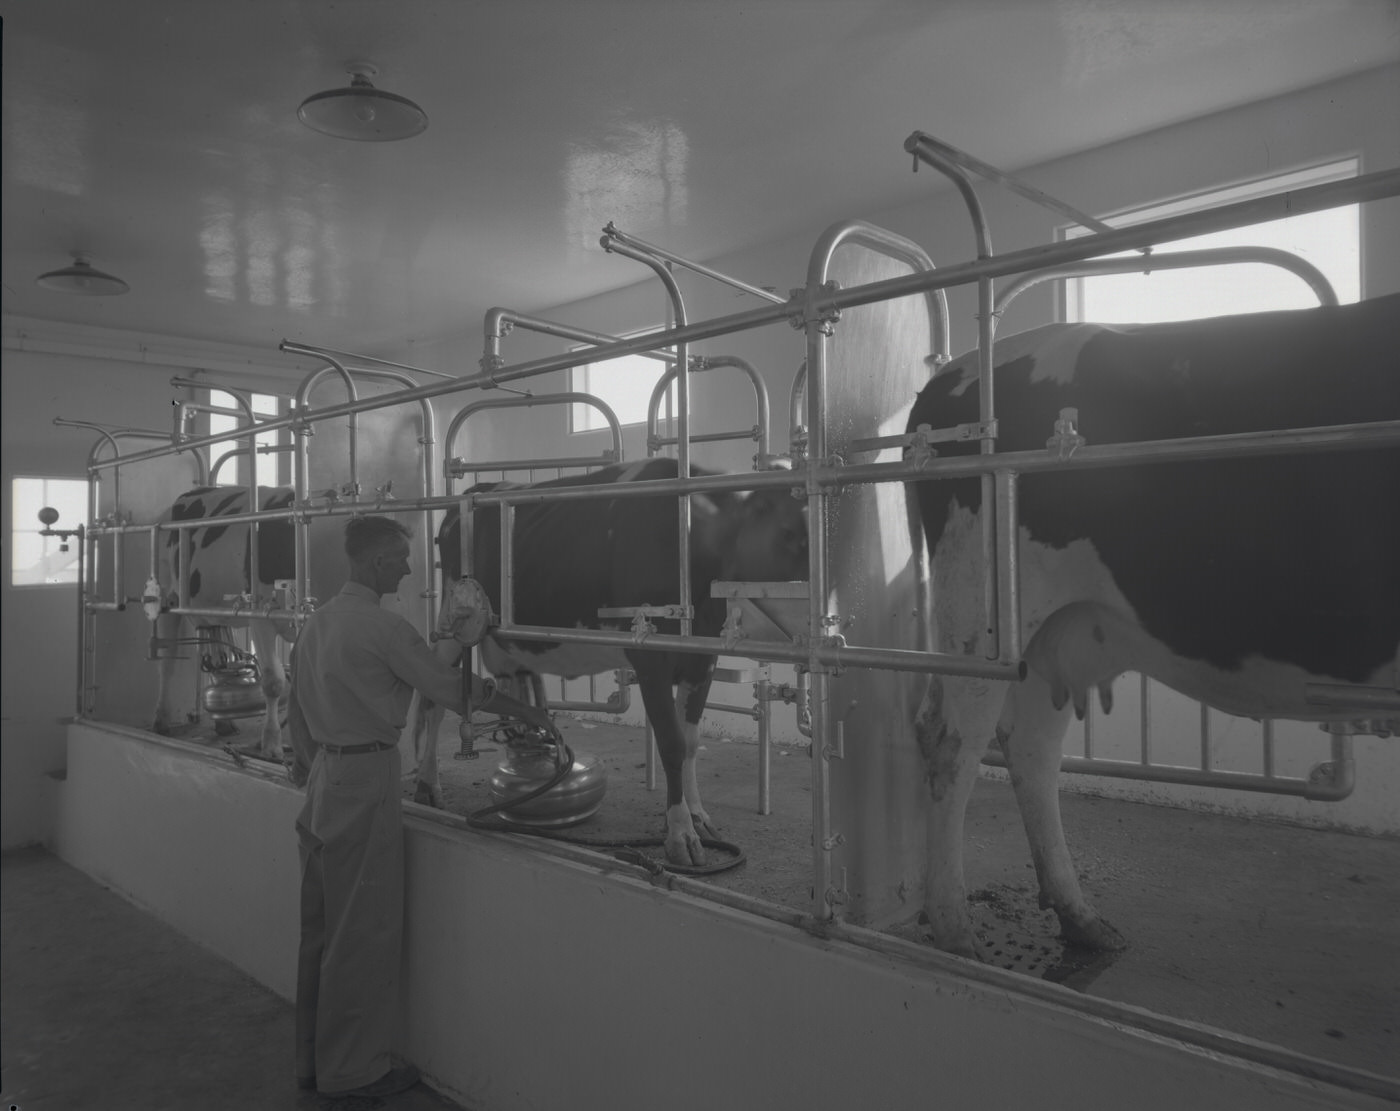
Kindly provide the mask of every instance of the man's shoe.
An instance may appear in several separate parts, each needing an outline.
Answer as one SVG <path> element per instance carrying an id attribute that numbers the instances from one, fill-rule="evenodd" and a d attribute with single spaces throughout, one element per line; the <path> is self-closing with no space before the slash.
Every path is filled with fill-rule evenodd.
<path id="1" fill-rule="evenodd" d="M 324 1095 L 333 1095 L 338 1098 L 351 1097 L 373 1098 L 391 1096 L 407 1090 L 418 1084 L 420 1080 L 419 1070 L 410 1064 L 400 1068 L 392 1069 L 377 1080 L 361 1087 L 347 1091 L 331 1093 L 320 1093 Z"/>
<path id="2" fill-rule="evenodd" d="M 298 1088 L 304 1090 L 316 1090 L 316 1078 L 314 1074 L 309 1076 L 296 1076 L 296 1083 Z"/>

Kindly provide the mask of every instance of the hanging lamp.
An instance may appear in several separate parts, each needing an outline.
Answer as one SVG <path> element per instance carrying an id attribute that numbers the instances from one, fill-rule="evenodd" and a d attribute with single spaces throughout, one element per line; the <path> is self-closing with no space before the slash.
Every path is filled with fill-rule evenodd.
<path id="1" fill-rule="evenodd" d="M 75 253 L 73 265 L 41 274 L 35 281 L 37 285 L 47 290 L 73 295 L 86 296 L 105 296 L 126 294 L 130 287 L 124 280 L 96 269 L 81 255 Z"/>
<path id="2" fill-rule="evenodd" d="M 303 123 L 314 130 L 334 137 L 359 141 L 385 142 L 410 138 L 425 131 L 428 121 L 426 114 L 413 100 L 374 87 L 369 78 L 377 75 L 379 69 L 370 62 L 356 61 L 346 66 L 352 80 L 349 86 L 314 94 L 302 102 L 297 113 Z"/>

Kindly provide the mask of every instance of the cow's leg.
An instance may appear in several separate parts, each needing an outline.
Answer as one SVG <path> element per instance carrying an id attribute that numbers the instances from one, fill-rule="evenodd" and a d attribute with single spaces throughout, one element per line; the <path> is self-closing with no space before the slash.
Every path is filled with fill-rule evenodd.
<path id="1" fill-rule="evenodd" d="M 446 709 L 420 693 L 415 696 L 409 719 L 416 765 L 414 801 L 442 809 L 442 797 L 438 767 L 438 737 Z M 462 646 L 454 639 L 446 638 L 435 642 L 433 651 L 441 663 L 449 667 L 466 666 Z"/>
<path id="2" fill-rule="evenodd" d="M 156 639 L 168 642 L 166 646 L 155 648 L 157 674 L 157 694 L 151 729 L 155 734 L 168 735 L 172 732 L 174 712 L 173 706 L 174 674 L 177 664 L 177 651 L 173 642 L 180 634 L 184 618 L 176 614 L 161 613 L 153 624 L 153 634 Z"/>
<path id="3" fill-rule="evenodd" d="M 694 827 L 701 836 L 717 840 L 718 834 L 702 804 L 697 779 L 697 756 L 699 745 L 699 724 L 707 702 L 714 664 L 712 659 L 704 672 L 704 678 L 698 681 L 690 677 L 683 677 L 677 685 L 675 703 L 683 740 L 682 779 L 683 797 Z"/>
<path id="4" fill-rule="evenodd" d="M 282 736 L 279 705 L 287 690 L 287 678 L 278 648 L 278 635 L 272 622 L 264 619 L 254 619 L 249 622 L 251 638 L 257 655 L 261 689 L 265 703 L 265 716 L 257 750 L 265 759 L 282 761 Z"/>
<path id="5" fill-rule="evenodd" d="M 672 694 L 672 663 L 661 653 L 639 652 L 629 655 L 629 661 L 636 673 L 648 720 L 651 724 L 666 780 L 667 798 L 665 816 L 666 821 L 665 854 L 669 862 L 684 865 L 700 865 L 705 863 L 705 853 L 684 793 L 687 742 L 677 704 Z M 693 750 L 690 768 L 693 776 Z"/>
<path id="6" fill-rule="evenodd" d="M 1127 942 L 1115 928 L 1101 918 L 1085 899 L 1064 836 L 1059 805 L 1059 772 L 1062 743 L 1070 708 L 1066 701 L 1056 710 L 1050 683 L 1033 669 L 1025 680 L 1014 685 L 996 735 L 1004 751 L 1039 882 L 1041 907 L 1054 909 L 1059 919 L 1064 939 L 1072 944 L 1099 950 L 1118 950 Z"/>
<path id="7" fill-rule="evenodd" d="M 963 866 L 963 825 L 967 803 L 977 777 L 980 761 L 993 732 L 1005 694 L 1005 683 L 936 675 L 929 682 L 915 722 L 915 734 L 923 754 L 931 798 L 927 832 L 927 862 L 925 907 L 935 946 L 968 957 L 977 957 L 977 945 L 967 907 Z"/>

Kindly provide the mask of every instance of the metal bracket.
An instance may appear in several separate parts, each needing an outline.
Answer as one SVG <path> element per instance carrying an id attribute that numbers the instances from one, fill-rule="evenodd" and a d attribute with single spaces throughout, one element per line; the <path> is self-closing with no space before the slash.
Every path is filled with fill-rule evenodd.
<path id="1" fill-rule="evenodd" d="M 742 626 L 742 607 L 736 605 L 728 607 L 726 620 L 721 629 L 721 634 L 726 648 L 731 650 L 737 647 L 742 640 L 746 639 L 747 635 Z"/>
<path id="2" fill-rule="evenodd" d="M 988 422 L 971 422 L 944 429 L 934 429 L 926 424 L 919 425 L 913 433 L 901 435 L 854 440 L 849 443 L 848 450 L 852 452 L 876 451 L 891 447 L 899 447 L 916 456 L 921 452 L 926 453 L 926 457 L 937 454 L 929 446 L 935 443 L 983 440 L 995 440 L 999 435 L 998 422 L 994 420 Z"/>
<path id="3" fill-rule="evenodd" d="M 841 314 L 840 309 L 830 308 L 817 312 L 813 311 L 807 289 L 804 287 L 791 290 L 789 303 L 801 303 L 801 312 L 795 312 L 788 318 L 793 329 L 801 331 L 814 324 L 822 334 L 829 337 L 834 334 L 834 324 L 839 321 Z M 840 282 L 829 280 L 820 287 L 818 292 L 822 294 L 835 294 L 841 290 Z"/>
<path id="4" fill-rule="evenodd" d="M 1047 449 L 1052 450 L 1060 461 L 1068 460 L 1078 448 L 1084 446 L 1087 441 L 1077 430 L 1078 409 L 1073 406 L 1059 410 L 1059 416 L 1054 425 L 1054 433 L 1046 442 Z"/>

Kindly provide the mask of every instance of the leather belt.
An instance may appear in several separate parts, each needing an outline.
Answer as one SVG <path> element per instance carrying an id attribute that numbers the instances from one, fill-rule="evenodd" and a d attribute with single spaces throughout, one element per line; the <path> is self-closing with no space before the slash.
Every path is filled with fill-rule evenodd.
<path id="1" fill-rule="evenodd" d="M 339 745 L 321 744 L 320 746 L 324 751 L 336 755 L 344 755 L 367 754 L 395 749 L 398 745 L 382 742 L 373 742 L 364 744 L 348 745 Z"/>

